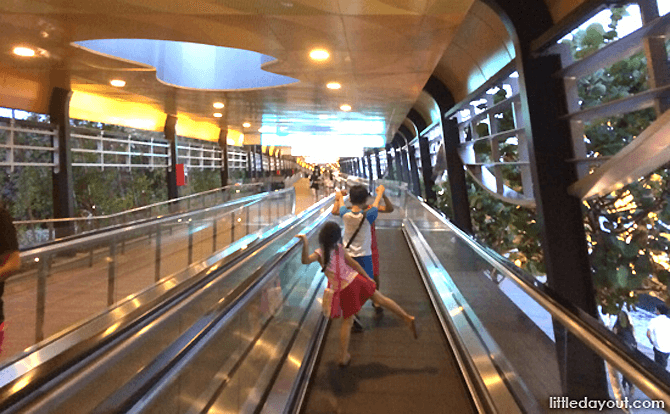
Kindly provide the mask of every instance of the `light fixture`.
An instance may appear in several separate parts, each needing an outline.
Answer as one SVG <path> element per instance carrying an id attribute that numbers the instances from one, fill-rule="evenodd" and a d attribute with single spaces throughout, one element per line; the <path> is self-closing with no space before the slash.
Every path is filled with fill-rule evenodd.
<path id="1" fill-rule="evenodd" d="M 18 46 L 13 48 L 13 53 L 18 56 L 25 57 L 31 57 L 35 56 L 36 53 L 34 49 L 26 47 Z"/>
<path id="2" fill-rule="evenodd" d="M 330 82 L 326 85 L 328 89 L 337 90 L 341 88 L 341 84 L 337 82 Z"/>
<path id="3" fill-rule="evenodd" d="M 221 109 L 225 107 L 224 103 L 219 102 L 215 102 L 213 105 L 214 108 L 217 109 Z"/>
<path id="4" fill-rule="evenodd" d="M 323 61 L 327 60 L 330 56 L 329 52 L 324 49 L 314 49 L 309 53 L 310 58 L 316 61 Z"/>
<path id="5" fill-rule="evenodd" d="M 114 79 L 110 81 L 110 84 L 115 87 L 124 87 L 126 84 L 127 83 L 123 80 L 118 79 Z"/>
<path id="6" fill-rule="evenodd" d="M 215 113 L 212 115 L 216 118 L 220 118 L 222 117 L 222 113 Z"/>
<path id="7" fill-rule="evenodd" d="M 343 111 L 350 111 L 352 109 L 350 105 L 346 104 L 344 104 L 340 106 L 340 109 Z"/>
<path id="8" fill-rule="evenodd" d="M 243 127 L 246 128 L 248 128 L 252 125 L 248 122 L 244 122 L 246 123 L 243 123 Z"/>

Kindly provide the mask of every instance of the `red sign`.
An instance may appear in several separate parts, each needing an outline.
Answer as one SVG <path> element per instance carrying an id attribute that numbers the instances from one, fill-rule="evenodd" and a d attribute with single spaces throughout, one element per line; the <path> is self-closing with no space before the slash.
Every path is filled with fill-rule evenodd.
<path id="1" fill-rule="evenodd" d="M 177 186 L 183 186 L 185 185 L 185 181 L 184 164 L 176 164 L 175 166 L 176 178 L 176 182 Z"/>

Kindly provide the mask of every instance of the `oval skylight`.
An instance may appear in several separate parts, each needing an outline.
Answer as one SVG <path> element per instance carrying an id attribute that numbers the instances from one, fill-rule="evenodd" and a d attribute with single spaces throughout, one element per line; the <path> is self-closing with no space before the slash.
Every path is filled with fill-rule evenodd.
<path id="1" fill-rule="evenodd" d="M 260 66 L 275 59 L 273 57 L 246 50 L 185 42 L 144 39 L 101 39 L 76 42 L 76 44 L 92 51 L 155 67 L 157 77 L 160 81 L 175 86 L 187 88 L 213 90 L 233 90 L 275 87 L 298 82 L 293 78 L 275 74 L 262 70 Z"/>

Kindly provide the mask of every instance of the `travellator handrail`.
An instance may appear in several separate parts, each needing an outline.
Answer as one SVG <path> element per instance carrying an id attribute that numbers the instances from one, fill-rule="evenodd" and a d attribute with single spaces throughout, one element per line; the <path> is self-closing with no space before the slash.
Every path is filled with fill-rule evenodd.
<path id="1" fill-rule="evenodd" d="M 102 244 L 106 241 L 122 234 L 140 229 L 152 227 L 158 224 L 183 220 L 188 217 L 194 212 L 187 212 L 162 218 L 148 222 L 143 222 L 126 226 L 100 234 L 89 235 L 55 244 L 34 248 L 21 253 L 21 260 L 31 260 L 40 256 L 49 255 L 55 255 L 70 250 L 97 244 Z M 248 197 L 243 201 L 243 205 L 230 211 L 236 211 L 249 206 L 265 198 L 275 197 L 281 194 L 294 191 L 293 189 L 286 189 L 268 193 L 260 193 Z M 229 206 L 225 204 L 200 210 L 196 213 L 206 213 L 227 207 Z"/>
<path id="2" fill-rule="evenodd" d="M 615 335 L 597 322 L 594 318 L 568 301 L 562 298 L 549 287 L 536 280 L 521 269 L 515 266 L 507 259 L 498 253 L 487 247 L 483 246 L 471 236 L 461 230 L 418 197 L 408 192 L 407 195 L 413 198 L 444 224 L 479 255 L 503 275 L 508 277 L 535 301 L 550 313 L 554 319 L 560 323 L 581 341 L 605 360 L 611 364 L 650 398 L 663 401 L 670 408 L 670 374 L 646 359 L 640 359 L 638 351 L 632 351 L 618 345 L 619 341 Z"/>

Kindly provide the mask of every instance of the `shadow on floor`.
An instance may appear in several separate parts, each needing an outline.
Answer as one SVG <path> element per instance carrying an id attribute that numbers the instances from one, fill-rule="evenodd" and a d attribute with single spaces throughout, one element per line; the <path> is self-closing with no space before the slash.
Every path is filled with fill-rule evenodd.
<path id="1" fill-rule="evenodd" d="M 343 397 L 357 392 L 358 388 L 358 382 L 366 380 L 377 379 L 393 375 L 410 375 L 414 374 L 419 375 L 424 374 L 435 375 L 438 373 L 438 369 L 434 367 L 412 368 L 392 368 L 384 364 L 376 362 L 361 364 L 352 364 L 347 367 L 341 367 L 334 361 L 330 361 L 326 367 L 326 374 L 332 393 L 337 397 Z"/>

